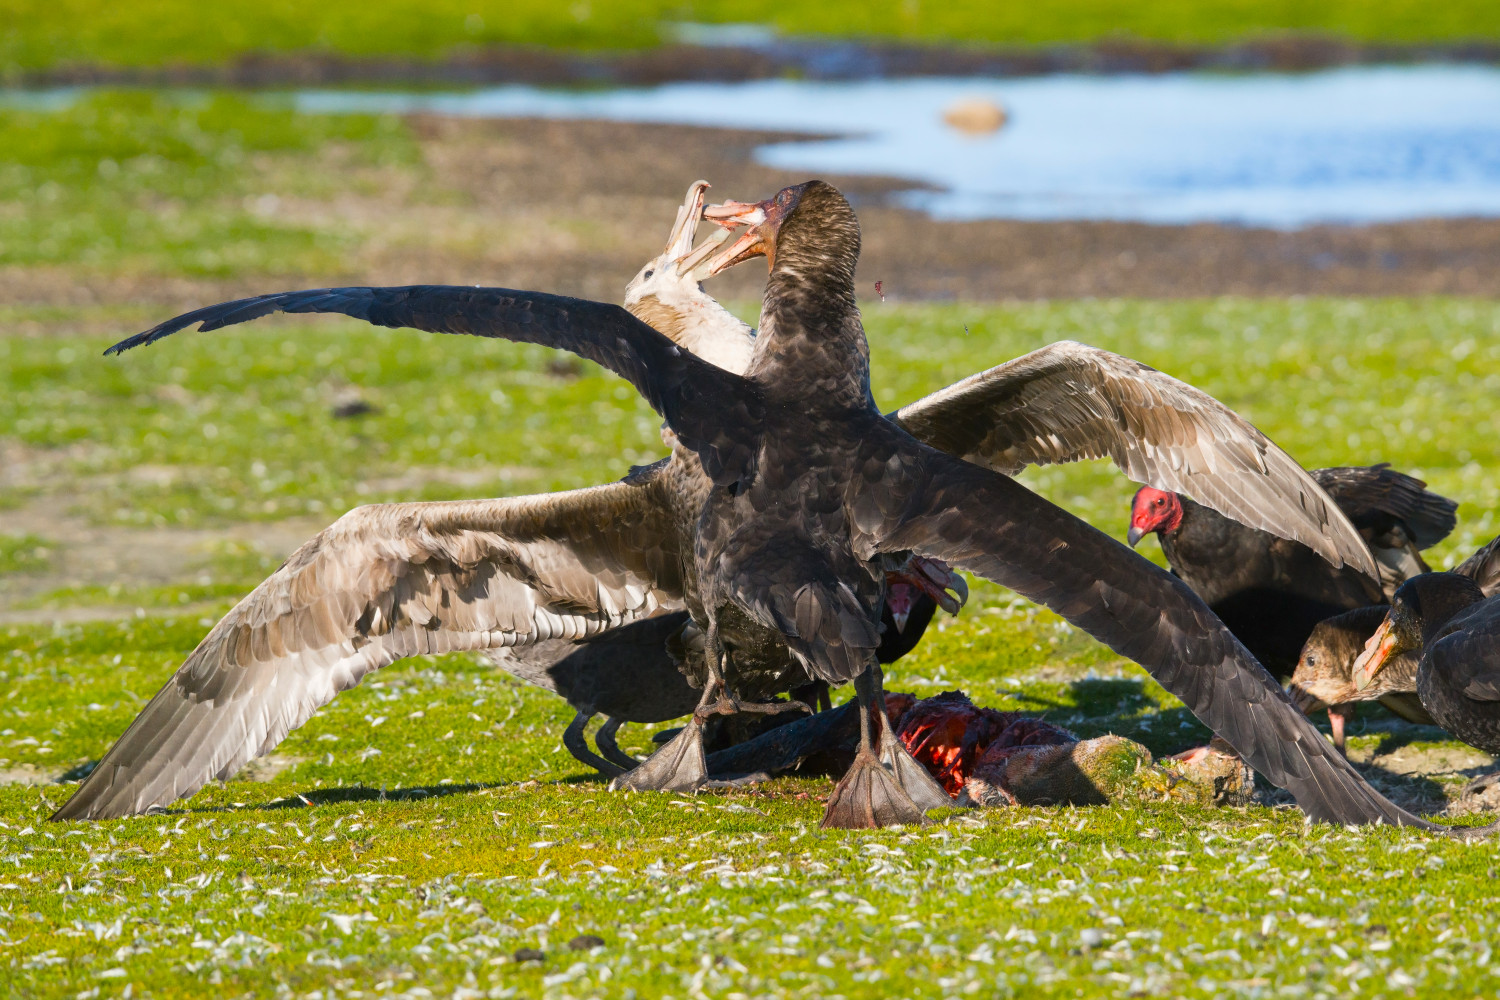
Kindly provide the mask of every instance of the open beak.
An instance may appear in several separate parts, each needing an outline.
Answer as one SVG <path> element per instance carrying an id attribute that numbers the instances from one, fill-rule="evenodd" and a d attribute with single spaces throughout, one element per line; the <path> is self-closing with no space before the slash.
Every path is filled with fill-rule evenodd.
<path id="1" fill-rule="evenodd" d="M 942 560 L 914 556 L 907 565 L 903 577 L 931 597 L 941 607 L 950 614 L 957 614 L 968 600 L 969 592 L 966 581 Z"/>
<path id="2" fill-rule="evenodd" d="M 732 231 L 717 228 L 697 246 L 679 257 L 674 263 L 678 273 L 700 282 L 712 275 L 710 258 L 732 237 Z"/>
<path id="3" fill-rule="evenodd" d="M 757 203 L 729 202 L 707 207 L 702 216 L 711 222 L 729 229 L 745 226 L 749 227 L 737 241 L 709 262 L 709 276 L 716 275 L 732 266 L 759 255 L 767 256 L 769 266 L 774 263 L 774 247 L 775 233 L 784 215 L 784 208 L 774 199 Z"/>
<path id="4" fill-rule="evenodd" d="M 1144 529 L 1131 525 L 1127 533 L 1127 540 L 1131 548 L 1136 547 L 1138 543 L 1148 532 Z"/>
<path id="5" fill-rule="evenodd" d="M 1386 618 L 1367 642 L 1363 651 L 1355 662 L 1352 673 L 1352 680 L 1356 690 L 1363 691 L 1369 686 L 1397 645 L 1397 638 L 1393 632 L 1390 619 Z"/>
<path id="6" fill-rule="evenodd" d="M 710 186 L 705 180 L 696 180 L 688 189 L 683 204 L 679 207 L 675 221 L 664 250 L 664 255 L 673 258 L 682 258 L 692 250 L 694 237 L 698 224 L 702 220 L 706 192 Z"/>

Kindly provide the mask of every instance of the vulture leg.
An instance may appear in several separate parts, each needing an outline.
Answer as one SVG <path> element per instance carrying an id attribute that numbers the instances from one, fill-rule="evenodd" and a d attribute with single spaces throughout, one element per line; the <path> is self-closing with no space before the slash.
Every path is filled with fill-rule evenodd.
<path id="1" fill-rule="evenodd" d="M 1329 706 L 1328 711 L 1332 741 L 1341 754 L 1347 757 L 1346 740 L 1346 724 L 1353 717 L 1355 709 L 1352 704 Z"/>
<path id="2" fill-rule="evenodd" d="M 586 739 L 586 726 L 594 715 L 580 710 L 564 732 L 563 739 L 564 745 L 577 760 L 594 768 L 606 777 L 614 777 L 622 773 L 622 768 L 595 754 L 589 749 Z"/>
<path id="3" fill-rule="evenodd" d="M 614 736 L 625 720 L 614 717 L 608 717 L 605 723 L 595 734 L 595 742 L 604 757 L 628 771 L 639 765 L 640 761 L 620 750 Z"/>
<path id="4" fill-rule="evenodd" d="M 705 657 L 708 677 L 699 704 L 685 726 L 647 760 L 611 782 L 610 790 L 695 792 L 708 778 L 703 740 L 704 723 L 707 717 L 722 711 L 724 685 L 721 669 L 723 650 L 718 634 L 717 621 L 712 621 L 705 634 Z"/>
<path id="5" fill-rule="evenodd" d="M 897 824 L 921 824 L 926 822 L 923 811 L 902 786 L 896 775 L 881 762 L 871 728 L 872 707 L 883 716 L 883 705 L 875 700 L 880 691 L 879 675 L 868 669 L 854 680 L 860 716 L 860 743 L 855 759 L 849 770 L 836 786 L 830 796 L 821 827 L 850 829 L 875 828 Z"/>

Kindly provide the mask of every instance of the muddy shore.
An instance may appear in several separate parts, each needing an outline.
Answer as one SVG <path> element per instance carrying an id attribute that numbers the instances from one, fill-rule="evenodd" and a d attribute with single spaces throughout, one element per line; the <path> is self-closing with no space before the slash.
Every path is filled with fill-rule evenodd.
<path id="1" fill-rule="evenodd" d="M 1089 44 L 974 46 L 780 38 L 749 46 L 666 45 L 639 51 L 579 52 L 536 47 L 504 46 L 460 49 L 441 59 L 355 57 L 313 52 L 251 54 L 224 65 L 177 64 L 155 67 L 116 67 L 85 64 L 0 73 L 0 81 L 13 87 L 97 84 L 265 87 L 378 84 L 412 86 L 521 84 L 598 86 L 655 84 L 673 81 L 739 81 L 784 77 L 829 80 L 930 76 L 1014 77 L 1059 73 L 1157 73 L 1202 70 L 1226 72 L 1278 71 L 1297 72 L 1356 65 L 1434 62 L 1500 64 L 1500 42 L 1489 40 L 1425 44 L 1360 42 L 1317 34 L 1286 33 L 1220 46 L 1184 45 L 1118 38 Z"/>
<path id="2" fill-rule="evenodd" d="M 293 283 L 473 282 L 537 288 L 613 301 L 659 241 L 688 182 L 708 178 L 714 198 L 758 198 L 807 177 L 753 163 L 755 147 L 787 136 L 774 133 L 582 121 L 478 120 L 426 117 L 414 120 L 427 172 L 423 188 L 394 183 L 374 194 L 346 193 L 336 205 L 288 205 L 286 211 L 339 213 L 365 232 L 377 233 L 335 273 L 285 275 Z M 1157 297 L 1329 295 L 1500 295 L 1500 219 L 1436 219 L 1367 226 L 1319 226 L 1291 232 L 1212 224 L 1169 226 L 1107 222 L 943 222 L 895 205 L 889 196 L 912 185 L 892 179 L 828 176 L 849 194 L 865 231 L 860 276 L 867 295 L 876 279 L 895 300 L 992 300 L 1085 297 Z M 64 305 L 137 302 L 185 307 L 266 289 L 266 275 L 224 280 L 89 273 L 80 268 L 0 269 L 0 303 Z M 714 292 L 724 298 L 758 298 L 760 277 L 742 268 L 716 283 Z M 461 209 L 437 205 L 429 195 L 436 189 Z"/>

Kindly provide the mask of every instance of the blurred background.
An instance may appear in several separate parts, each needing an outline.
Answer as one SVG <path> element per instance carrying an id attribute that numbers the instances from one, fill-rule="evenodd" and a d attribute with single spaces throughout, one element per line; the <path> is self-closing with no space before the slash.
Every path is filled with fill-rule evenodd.
<path id="1" fill-rule="evenodd" d="M 106 344 L 184 309 L 254 291 L 348 283 L 481 282 L 618 300 L 629 277 L 659 249 L 685 187 L 703 176 L 719 198 L 755 199 L 814 175 L 847 191 L 865 226 L 861 277 L 880 403 L 892 405 L 1064 335 L 1123 351 L 1199 384 L 1244 411 L 1309 466 L 1391 461 L 1465 503 L 1460 529 L 1436 556 L 1450 563 L 1493 535 L 1500 266 L 1500 6 L 1479 0 L 1307 2 L 1067 0 L 1041 5 L 906 1 L 845 3 L 331 0 L 326 2 L 5 0 L 0 44 L 0 625 L 115 616 L 138 608 L 221 608 L 337 514 L 358 502 L 532 492 L 596 483 L 661 454 L 656 418 L 613 378 L 548 352 L 382 331 L 335 321 L 286 320 L 173 342 L 117 360 L 97 357 Z M 1079 467 L 1030 474 L 1033 484 L 1121 536 L 1131 487 L 1109 470 Z M 763 273 L 746 266 L 709 289 L 753 319 Z"/>

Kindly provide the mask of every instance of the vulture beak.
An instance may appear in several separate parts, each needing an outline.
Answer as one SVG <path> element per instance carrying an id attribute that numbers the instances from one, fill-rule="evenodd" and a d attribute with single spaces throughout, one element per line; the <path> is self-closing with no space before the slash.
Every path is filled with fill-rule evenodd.
<path id="1" fill-rule="evenodd" d="M 1396 647 L 1398 640 L 1392 629 L 1391 619 L 1387 617 L 1381 624 L 1367 642 L 1362 652 L 1353 667 L 1352 678 L 1356 690 L 1363 691 L 1370 685 Z"/>
<path id="2" fill-rule="evenodd" d="M 768 258 L 768 266 L 774 264 L 776 233 L 785 217 L 797 203 L 797 198 L 779 196 L 758 203 L 728 202 L 708 207 L 703 213 L 704 219 L 726 228 L 749 227 L 736 242 L 713 259 L 709 266 L 709 276 L 715 275 L 754 256 L 763 255 Z"/>
<path id="3" fill-rule="evenodd" d="M 1139 541 L 1149 532 L 1132 524 L 1127 533 L 1127 540 L 1131 548 L 1136 547 Z"/>
<path id="4" fill-rule="evenodd" d="M 904 582 L 891 582 L 888 587 L 886 599 L 886 606 L 892 617 L 897 633 L 903 633 L 911 611 L 913 585 Z"/>

